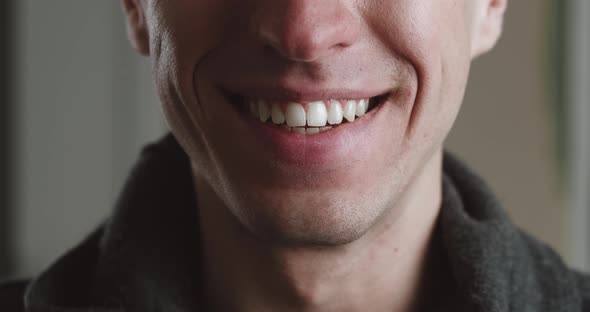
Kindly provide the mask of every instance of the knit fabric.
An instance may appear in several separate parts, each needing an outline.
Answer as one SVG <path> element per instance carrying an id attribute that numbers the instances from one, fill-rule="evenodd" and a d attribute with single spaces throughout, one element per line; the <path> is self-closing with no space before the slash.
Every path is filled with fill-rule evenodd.
<path id="1" fill-rule="evenodd" d="M 203 288 L 206 283 L 203 278 L 199 242 L 199 217 L 188 158 L 172 136 L 168 134 L 164 139 L 145 148 L 118 201 L 111 217 L 86 239 L 59 259 L 46 270 L 31 281 L 0 286 L 0 311 L 21 311 L 25 305 L 28 312 L 111 312 L 126 311 L 157 312 L 161 311 L 180 312 L 207 311 Z M 444 162 L 443 201 L 436 234 L 442 246 L 454 294 L 452 306 L 438 308 L 433 311 L 501 312 L 590 312 L 590 277 L 567 268 L 560 258 L 551 248 L 529 236 L 512 223 L 485 183 L 451 155 L 446 154 Z"/>

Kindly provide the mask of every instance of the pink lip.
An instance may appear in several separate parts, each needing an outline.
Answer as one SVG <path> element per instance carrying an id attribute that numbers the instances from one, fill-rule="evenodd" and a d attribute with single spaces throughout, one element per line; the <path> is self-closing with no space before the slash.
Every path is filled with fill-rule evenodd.
<path id="1" fill-rule="evenodd" d="M 320 100 L 363 99 L 366 99 L 382 95 L 390 91 L 392 88 L 369 89 L 365 89 L 361 91 L 342 88 L 335 88 L 316 86 L 311 87 L 307 85 L 300 88 L 292 88 L 279 85 L 273 86 L 236 86 L 228 88 L 230 93 L 239 95 L 246 98 L 253 99 L 259 99 L 286 102 L 292 102 L 305 103 Z"/>
<path id="2" fill-rule="evenodd" d="M 312 135 L 305 135 L 289 132 L 275 125 L 268 123 L 262 123 L 243 112 L 239 112 L 232 104 L 233 110 L 239 113 L 238 118 L 242 120 L 251 131 L 252 136 L 258 144 L 257 149 L 269 151 L 274 159 L 284 164 L 300 167 L 310 168 L 336 162 L 361 149 L 366 148 L 370 142 L 371 135 L 374 131 L 373 127 L 377 114 L 389 103 L 389 98 L 360 118 L 351 123 L 343 123 L 330 130 Z"/>

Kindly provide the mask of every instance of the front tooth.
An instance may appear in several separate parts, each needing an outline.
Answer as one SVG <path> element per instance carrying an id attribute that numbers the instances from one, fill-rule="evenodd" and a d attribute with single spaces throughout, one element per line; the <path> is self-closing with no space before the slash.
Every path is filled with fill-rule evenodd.
<path id="1" fill-rule="evenodd" d="M 284 123 L 285 121 L 285 115 L 278 104 L 274 103 L 272 106 L 271 112 L 272 118 L 273 123 L 279 125 Z"/>
<path id="2" fill-rule="evenodd" d="M 311 127 L 320 127 L 325 126 L 327 121 L 328 115 L 326 107 L 324 101 L 316 101 L 318 102 L 313 102 L 309 104 L 306 115 L 307 119 L 307 125 Z"/>
<path id="3" fill-rule="evenodd" d="M 338 124 L 342 123 L 343 117 L 343 113 L 342 106 L 339 101 L 333 101 L 330 106 L 330 108 L 328 114 L 328 123 L 332 125 Z"/>
<path id="4" fill-rule="evenodd" d="M 306 133 L 306 129 L 302 127 L 294 127 L 293 129 L 292 127 L 292 132 L 300 134 L 304 134 Z"/>
<path id="5" fill-rule="evenodd" d="M 343 117 L 350 122 L 353 122 L 355 119 L 356 109 L 356 105 L 357 107 L 356 101 L 352 100 L 348 100 L 344 108 Z"/>
<path id="6" fill-rule="evenodd" d="M 319 131 L 322 132 L 327 131 L 333 128 L 334 127 L 328 126 L 327 127 L 323 127 L 319 128 Z"/>
<path id="7" fill-rule="evenodd" d="M 261 122 L 265 122 L 269 119 L 271 114 L 269 104 L 264 101 L 260 100 L 258 103 L 258 108 L 259 118 Z"/>
<path id="8" fill-rule="evenodd" d="M 367 101 L 363 99 L 359 101 L 358 102 L 356 108 L 356 116 L 360 117 L 364 115 L 366 113 L 367 109 Z"/>
<path id="9" fill-rule="evenodd" d="M 306 124 L 306 113 L 302 105 L 298 103 L 289 103 L 286 109 L 285 116 L 286 122 L 289 127 L 304 127 Z"/>
<path id="10" fill-rule="evenodd" d="M 259 117 L 257 105 L 254 101 L 249 101 L 249 109 L 251 116 L 258 119 Z"/>
<path id="11" fill-rule="evenodd" d="M 306 130 L 306 134 L 316 134 L 320 132 L 320 130 L 321 129 L 313 127 L 315 128 L 307 128 Z"/>

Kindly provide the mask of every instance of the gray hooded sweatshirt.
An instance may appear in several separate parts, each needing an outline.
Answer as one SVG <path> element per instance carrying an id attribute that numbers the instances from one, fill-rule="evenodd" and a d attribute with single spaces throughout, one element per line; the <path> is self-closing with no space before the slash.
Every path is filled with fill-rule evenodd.
<path id="1" fill-rule="evenodd" d="M 5 283 L 0 286 L 0 312 L 110 312 L 127 311 L 156 312 L 162 311 L 179 312 L 209 311 L 204 290 L 207 281 L 203 278 L 199 243 L 199 217 L 188 158 L 171 134 L 161 140 L 145 148 L 130 176 L 111 216 L 81 243 L 72 249 L 32 280 Z M 569 269 L 551 248 L 528 235 L 514 225 L 484 182 L 450 154 L 446 154 L 444 159 L 443 200 L 435 234 L 444 256 L 443 267 L 448 278 L 444 283 L 449 295 L 446 299 L 429 305 L 428 311 L 507 312 L 590 312 L 590 276 Z M 373 311 L 369 305 L 365 311 Z"/>

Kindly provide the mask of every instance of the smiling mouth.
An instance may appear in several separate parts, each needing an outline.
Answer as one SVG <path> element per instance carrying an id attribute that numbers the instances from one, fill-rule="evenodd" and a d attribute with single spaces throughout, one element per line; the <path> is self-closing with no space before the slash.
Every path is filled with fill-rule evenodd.
<path id="1" fill-rule="evenodd" d="M 306 102 L 282 101 L 249 98 L 233 93 L 224 90 L 224 94 L 229 101 L 237 110 L 248 118 L 256 119 L 261 123 L 281 129 L 287 132 L 302 135 L 313 135 L 331 130 L 341 125 L 355 122 L 355 120 L 362 119 L 367 114 L 387 100 L 389 93 L 365 99 L 339 99 L 319 100 Z"/>

